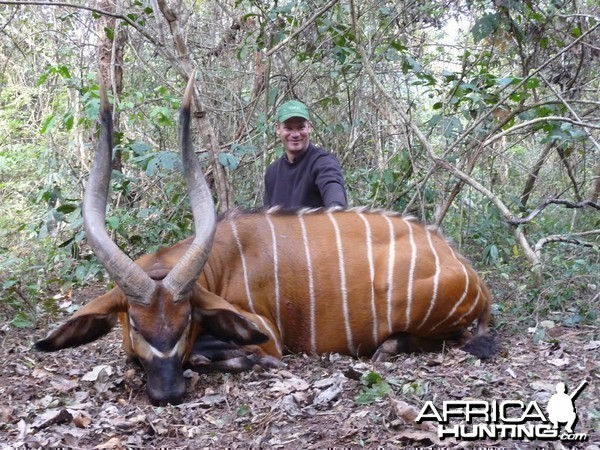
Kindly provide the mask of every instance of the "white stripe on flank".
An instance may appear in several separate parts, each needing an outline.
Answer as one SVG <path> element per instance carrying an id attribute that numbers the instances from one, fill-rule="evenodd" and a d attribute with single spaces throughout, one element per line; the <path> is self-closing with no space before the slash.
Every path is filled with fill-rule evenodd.
<path id="1" fill-rule="evenodd" d="M 405 330 L 408 329 L 411 319 L 411 313 L 413 296 L 414 284 L 414 278 L 417 256 L 417 250 L 416 245 L 414 241 L 414 235 L 412 226 L 409 221 L 404 220 L 404 223 L 408 226 L 409 232 L 409 239 L 411 250 L 411 257 L 409 271 L 409 275 L 407 289 L 407 296 L 406 315 Z"/>
<path id="2" fill-rule="evenodd" d="M 275 228 L 270 215 L 266 215 L 266 218 L 271 231 L 273 254 L 274 291 L 275 301 L 276 323 L 278 329 L 281 337 L 282 341 L 284 341 L 284 331 L 282 327 L 281 320 L 281 305 L 278 266 L 278 257 L 277 240 L 276 235 Z"/>
<path id="3" fill-rule="evenodd" d="M 479 287 L 478 290 L 477 296 L 470 309 L 453 323 L 450 325 L 452 326 L 456 325 L 464 319 L 465 317 L 470 315 L 478 304 L 481 297 L 481 290 Z"/>
<path id="4" fill-rule="evenodd" d="M 456 261 L 462 268 L 463 272 L 465 276 L 465 288 L 463 293 L 459 301 L 454 304 L 454 306 L 445 319 L 440 322 L 431 329 L 432 331 L 450 319 L 455 313 L 459 306 L 463 303 L 467 296 L 469 288 L 469 282 L 470 280 L 469 275 L 465 266 L 460 260 L 457 256 L 453 249 L 449 246 L 451 252 Z"/>
<path id="5" fill-rule="evenodd" d="M 309 324 L 311 348 L 311 353 L 316 353 L 317 349 L 316 340 L 317 333 L 316 332 L 316 305 L 314 283 L 314 278 L 309 241 L 305 224 L 302 214 L 298 214 L 298 218 L 300 222 L 303 243 L 305 252 L 308 276 L 309 302 L 310 312 L 310 324 Z"/>
<path id="6" fill-rule="evenodd" d="M 275 345 L 277 350 L 280 354 L 282 353 L 280 343 L 272 329 L 261 315 L 257 314 L 254 305 L 251 289 L 250 290 L 249 278 L 246 260 L 240 238 L 234 221 L 230 221 L 233 235 L 237 245 L 238 250 L 240 254 L 242 265 L 244 281 L 247 299 L 248 304 L 252 313 L 261 321 L 264 329 L 268 331 Z"/>
<path id="7" fill-rule="evenodd" d="M 370 224 L 365 216 L 361 212 L 357 212 L 358 215 L 364 223 L 365 227 L 367 260 L 369 268 L 369 278 L 371 290 L 371 305 L 373 336 L 374 345 L 378 345 L 378 322 L 375 299 L 375 289 L 374 282 L 375 274 L 372 244 L 372 232 Z"/>
<path id="8" fill-rule="evenodd" d="M 433 279 L 433 291 L 428 311 L 422 321 L 416 329 L 420 329 L 427 321 L 436 304 L 438 294 L 439 282 L 440 272 L 441 274 L 440 261 L 439 256 L 436 251 L 433 244 L 431 236 L 432 234 L 431 230 L 426 229 L 428 243 L 431 250 L 434 256 L 435 260 L 435 273 Z"/>
<path id="9" fill-rule="evenodd" d="M 394 281 L 395 247 L 395 236 L 393 224 L 389 217 L 384 215 L 384 219 L 387 220 L 390 237 L 388 256 L 388 266 L 387 289 L 387 311 L 388 329 L 390 334 L 393 334 L 392 319 L 392 304 L 394 292 Z"/>
<path id="10" fill-rule="evenodd" d="M 340 231 L 337 223 L 331 212 L 326 212 L 333 225 L 336 237 L 336 242 L 338 255 L 340 278 L 340 286 L 342 297 L 342 303 L 346 335 L 348 346 L 349 354 L 352 355 L 356 354 L 353 339 L 348 307 L 348 299 L 345 268 L 344 261 L 344 257 Z"/>

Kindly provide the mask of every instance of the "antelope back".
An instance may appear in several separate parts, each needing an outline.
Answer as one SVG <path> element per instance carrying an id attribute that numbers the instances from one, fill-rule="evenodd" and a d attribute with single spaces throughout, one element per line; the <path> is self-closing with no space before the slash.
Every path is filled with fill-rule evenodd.
<path id="1" fill-rule="evenodd" d="M 320 353 L 333 351 L 354 355 L 369 355 L 390 335 L 400 332 L 433 339 L 449 337 L 463 330 L 489 309 L 490 296 L 483 282 L 464 258 L 457 254 L 438 231 L 390 212 L 352 209 L 348 210 L 305 210 L 292 214 L 270 211 L 252 214 L 232 213 L 219 224 L 211 255 L 202 276 L 209 289 L 241 310 L 271 337 L 277 349 L 268 351 L 276 354 L 287 351 Z"/>

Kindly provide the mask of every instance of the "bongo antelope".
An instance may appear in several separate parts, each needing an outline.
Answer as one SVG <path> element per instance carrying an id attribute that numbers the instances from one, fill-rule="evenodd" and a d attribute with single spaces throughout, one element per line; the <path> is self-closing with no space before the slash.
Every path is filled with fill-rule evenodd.
<path id="1" fill-rule="evenodd" d="M 89 302 L 45 338 L 35 343 L 38 350 L 53 351 L 90 342 L 109 332 L 119 318 L 122 325 L 125 352 L 140 361 L 146 372 L 149 398 L 153 404 L 180 403 L 185 395 L 184 366 L 203 370 L 241 371 L 257 366 L 275 367 L 283 354 L 301 352 L 316 354 L 335 352 L 383 361 L 398 353 L 437 349 L 445 340 L 463 345 L 479 357 L 489 357 L 496 347 L 488 332 L 491 296 L 485 284 L 465 259 L 458 255 L 438 231 L 392 212 L 365 208 L 283 211 L 277 208 L 245 213 L 233 210 L 217 221 L 211 195 L 192 148 L 189 126 L 194 77 L 190 79 L 184 96 L 179 121 L 180 147 L 196 232 L 192 237 L 132 262 L 111 240 L 105 228 L 105 213 L 111 169 L 112 139 L 112 114 L 105 92 L 101 89 L 101 135 L 84 197 L 85 230 L 90 245 L 118 287 Z M 476 320 L 473 339 L 466 330 Z"/>

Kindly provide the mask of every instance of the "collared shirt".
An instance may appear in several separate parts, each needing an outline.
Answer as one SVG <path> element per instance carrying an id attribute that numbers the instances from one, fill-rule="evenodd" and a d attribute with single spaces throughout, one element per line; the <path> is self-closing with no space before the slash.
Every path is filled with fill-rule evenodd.
<path id="1" fill-rule="evenodd" d="M 268 207 L 278 205 L 291 208 L 301 207 L 346 206 L 347 201 L 342 172 L 339 162 L 334 155 L 310 143 L 308 148 L 291 163 L 285 154 L 268 167 L 265 174 L 265 186 L 264 205 Z"/>

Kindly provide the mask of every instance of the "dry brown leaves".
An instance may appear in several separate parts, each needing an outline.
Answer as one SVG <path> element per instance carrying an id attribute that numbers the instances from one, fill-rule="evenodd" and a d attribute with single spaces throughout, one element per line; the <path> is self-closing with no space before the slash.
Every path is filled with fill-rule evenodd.
<path id="1" fill-rule="evenodd" d="M 561 444 L 542 441 L 458 442 L 438 439 L 435 425 L 428 422 L 417 424 L 415 419 L 425 402 L 461 399 L 513 399 L 547 402 L 558 381 L 565 381 L 572 387 L 586 377 L 591 383 L 576 400 L 580 419 L 576 431 L 589 433 L 589 441 L 567 447 L 595 450 L 600 449 L 600 435 L 597 429 L 600 423 L 600 343 L 597 329 L 564 329 L 560 336 L 556 330 L 552 341 L 533 344 L 529 335 L 502 336 L 504 350 L 491 362 L 483 363 L 458 350 L 437 354 L 399 356 L 394 362 L 378 364 L 337 355 L 314 357 L 298 355 L 285 357 L 286 369 L 238 374 L 186 374 L 189 383 L 186 403 L 177 406 L 153 407 L 147 401 L 142 370 L 126 361 L 120 346 L 118 331 L 93 344 L 52 354 L 31 351 L 33 337 L 30 331 L 1 328 L 2 352 L 0 371 L 0 443 L 5 449 L 62 447 L 99 449 L 152 448 L 266 448 L 320 449 L 325 448 L 403 448 L 407 446 L 444 446 L 448 448 L 464 448 L 495 445 L 507 448 L 567 448 Z M 365 388 L 360 376 L 368 372 L 378 373 L 391 389 L 389 395 L 375 396 L 370 403 L 361 403 L 356 398 Z"/>

